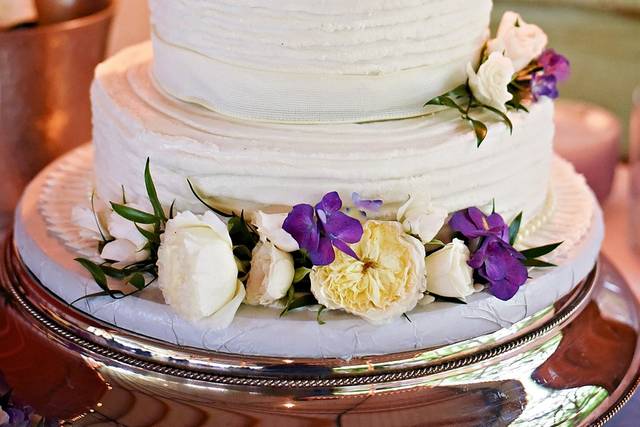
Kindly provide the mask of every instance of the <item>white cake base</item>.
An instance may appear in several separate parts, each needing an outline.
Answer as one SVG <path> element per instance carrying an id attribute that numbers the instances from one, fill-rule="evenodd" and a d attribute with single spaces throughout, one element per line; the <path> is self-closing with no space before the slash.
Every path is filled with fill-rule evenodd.
<path id="1" fill-rule="evenodd" d="M 403 318 L 383 326 L 373 326 L 358 318 L 343 313 L 329 312 L 323 314 L 326 325 L 318 325 L 315 312 L 300 311 L 279 319 L 276 309 L 242 306 L 230 327 L 221 331 L 211 330 L 206 321 L 192 323 L 179 317 L 165 304 L 158 289 L 151 288 L 136 296 L 117 301 L 106 297 L 80 301 L 76 307 L 104 321 L 140 334 L 180 345 L 231 353 L 287 357 L 332 357 L 348 359 L 357 356 L 393 353 L 428 348 L 480 336 L 509 326 L 547 307 L 569 292 L 592 268 L 597 257 L 603 235 L 602 215 L 592 194 L 582 179 L 565 161 L 558 159 L 554 162 L 551 193 L 550 213 L 525 228 L 525 235 L 521 245 L 528 246 L 565 240 L 552 260 L 558 264 L 557 268 L 531 271 L 532 279 L 508 302 L 501 301 L 483 291 L 468 298 L 468 304 L 437 303 L 417 308 L 409 314 L 411 322 Z M 91 245 L 77 238 L 77 231 L 69 219 L 71 206 L 85 202 L 91 187 L 91 148 L 84 146 L 49 166 L 28 187 L 16 212 L 15 241 L 23 260 L 37 278 L 51 291 L 67 302 L 99 290 L 84 270 L 72 260 L 79 254 L 90 257 Z"/>

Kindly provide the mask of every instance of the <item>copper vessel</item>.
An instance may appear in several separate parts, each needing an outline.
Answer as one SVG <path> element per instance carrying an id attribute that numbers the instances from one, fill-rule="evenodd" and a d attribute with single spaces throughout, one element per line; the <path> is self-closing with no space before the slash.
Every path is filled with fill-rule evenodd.
<path id="1" fill-rule="evenodd" d="M 91 131 L 91 117 L 89 91 L 95 66 L 104 59 L 110 24 L 115 6 L 111 0 L 37 0 L 40 23 L 36 26 L 0 32 L 0 171 L 2 175 L 0 182 L 0 226 L 8 219 L 23 189 L 33 176 L 53 159 L 90 139 Z"/>

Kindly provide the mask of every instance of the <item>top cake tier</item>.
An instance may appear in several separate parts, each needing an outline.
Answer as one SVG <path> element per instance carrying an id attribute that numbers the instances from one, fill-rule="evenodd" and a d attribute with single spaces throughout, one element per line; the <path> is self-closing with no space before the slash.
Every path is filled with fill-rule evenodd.
<path id="1" fill-rule="evenodd" d="M 302 123 L 333 122 L 356 122 L 409 117 L 423 114 L 425 102 L 457 86 L 466 80 L 465 64 L 477 61 L 487 35 L 492 0 L 270 0 L 189 0 L 175 1 L 151 0 L 154 52 L 153 73 L 159 86 L 174 97 L 199 104 L 226 115 L 251 120 Z"/>

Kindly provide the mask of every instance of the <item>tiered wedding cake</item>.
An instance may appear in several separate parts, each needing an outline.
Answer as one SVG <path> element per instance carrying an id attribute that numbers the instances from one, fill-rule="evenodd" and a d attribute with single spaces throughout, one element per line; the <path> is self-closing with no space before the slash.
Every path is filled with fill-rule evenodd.
<path id="1" fill-rule="evenodd" d="M 557 97 L 556 83 L 568 76 L 568 61 L 548 48 L 546 34 L 514 13 L 506 13 L 494 38 L 488 33 L 491 0 L 311 0 L 151 1 L 153 41 L 124 50 L 98 67 L 92 91 L 94 130 L 93 172 L 96 187 L 63 186 L 60 169 L 85 177 L 91 150 L 77 153 L 42 182 L 41 211 L 53 232 L 82 257 L 75 268 L 43 251 L 19 211 L 16 237 L 24 260 L 51 289 L 95 316 L 139 333 L 180 344 L 228 352 L 278 356 L 339 357 L 398 352 L 459 341 L 505 328 L 553 304 L 583 279 L 593 266 L 602 236 L 601 212 L 583 180 L 566 162 L 553 156 L 553 98 Z M 60 203 L 60 190 L 69 197 Z"/>

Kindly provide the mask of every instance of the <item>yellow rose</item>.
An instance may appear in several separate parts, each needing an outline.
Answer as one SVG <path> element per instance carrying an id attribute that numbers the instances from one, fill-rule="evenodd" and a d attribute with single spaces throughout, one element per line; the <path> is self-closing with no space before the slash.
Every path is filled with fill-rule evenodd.
<path id="1" fill-rule="evenodd" d="M 423 296 L 426 289 L 425 258 L 425 248 L 419 240 L 405 233 L 400 223 L 387 221 L 367 221 L 364 226 L 364 233 L 360 242 L 351 246 L 360 259 L 355 259 L 340 251 L 336 251 L 336 259 L 332 264 L 314 268 L 311 274 L 311 291 L 320 303 L 330 309 L 342 309 L 376 324 L 385 323 L 413 309 Z"/>

